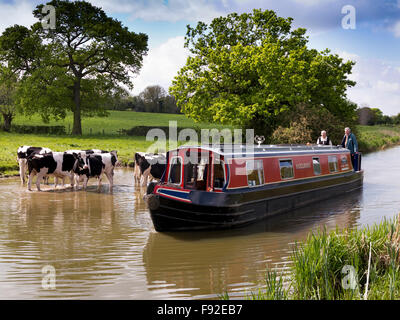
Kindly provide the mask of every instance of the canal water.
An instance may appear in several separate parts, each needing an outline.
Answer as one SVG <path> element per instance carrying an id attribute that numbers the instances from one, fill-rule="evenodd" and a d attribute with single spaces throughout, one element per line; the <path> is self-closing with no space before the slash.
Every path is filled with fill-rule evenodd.
<path id="1" fill-rule="evenodd" d="M 53 190 L 42 192 L 29 192 L 21 186 L 18 178 L 0 180 L 0 299 L 208 299 L 217 299 L 226 292 L 233 298 L 242 298 L 258 289 L 264 281 L 266 269 L 288 270 L 290 254 L 294 244 L 305 239 L 310 231 L 325 227 L 329 230 L 346 227 L 354 228 L 379 223 L 384 218 L 392 218 L 400 212 L 400 146 L 363 156 L 362 165 L 365 171 L 364 185 L 362 190 L 276 217 L 246 228 L 224 231 L 172 233 L 157 233 L 154 229 L 143 199 L 145 190 L 134 186 L 132 169 L 116 169 L 114 193 L 109 194 L 106 179 L 100 192 L 96 191 L 96 185 L 92 184 L 87 191 Z"/>

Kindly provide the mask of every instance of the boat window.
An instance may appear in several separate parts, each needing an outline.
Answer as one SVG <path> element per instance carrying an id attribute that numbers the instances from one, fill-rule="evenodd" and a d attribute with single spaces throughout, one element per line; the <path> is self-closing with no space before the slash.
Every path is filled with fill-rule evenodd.
<path id="1" fill-rule="evenodd" d="M 199 164 L 193 164 L 189 162 L 189 163 L 185 165 L 185 188 L 200 190 L 206 190 L 207 176 L 208 167 L 207 162 L 208 158 L 201 158 Z"/>
<path id="2" fill-rule="evenodd" d="M 349 167 L 347 157 L 342 157 L 341 160 L 341 169 L 344 170 L 349 169 Z"/>
<path id="3" fill-rule="evenodd" d="M 321 173 L 320 161 L 319 158 L 315 157 L 313 159 L 313 164 L 314 174 L 316 175 L 320 175 Z"/>
<path id="4" fill-rule="evenodd" d="M 213 187 L 216 188 L 223 188 L 225 181 L 224 164 L 221 160 L 219 163 L 214 163 L 213 167 L 214 173 L 214 180 Z"/>
<path id="5" fill-rule="evenodd" d="M 169 177 L 168 182 L 176 184 L 180 184 L 181 182 L 181 168 L 182 164 L 181 163 L 181 158 L 177 157 L 171 159 L 170 169 L 169 173 Z"/>
<path id="6" fill-rule="evenodd" d="M 293 165 L 292 160 L 279 160 L 281 176 L 282 179 L 289 179 L 294 177 Z"/>
<path id="7" fill-rule="evenodd" d="M 248 182 L 248 186 L 252 186 L 263 185 L 264 183 L 264 176 L 263 161 L 261 160 L 249 160 L 251 161 L 246 161 L 246 170 Z"/>
<path id="8" fill-rule="evenodd" d="M 329 168 L 330 172 L 337 172 L 338 170 L 338 164 L 337 157 L 335 156 L 328 156 L 328 158 Z"/>

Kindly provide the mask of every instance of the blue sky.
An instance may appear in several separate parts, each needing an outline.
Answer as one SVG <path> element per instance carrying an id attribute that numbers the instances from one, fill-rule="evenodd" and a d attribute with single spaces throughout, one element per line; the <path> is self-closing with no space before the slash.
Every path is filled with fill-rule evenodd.
<path id="1" fill-rule="evenodd" d="M 379 107 L 386 114 L 393 115 L 400 112 L 400 0 L 245 0 L 89 0 L 95 5 L 103 8 L 106 13 L 118 19 L 132 31 L 149 34 L 149 51 L 140 74 L 133 79 L 135 87 L 132 94 L 137 94 L 149 85 L 159 84 L 167 89 L 179 69 L 184 65 L 188 52 L 183 47 L 187 24 L 194 25 L 199 21 L 210 22 L 213 18 L 233 12 L 250 12 L 256 8 L 275 10 L 279 16 L 293 18 L 293 26 L 307 28 L 309 39 L 309 46 L 321 50 L 328 48 L 342 57 L 356 62 L 351 78 L 357 81 L 357 86 L 348 90 L 348 98 L 362 106 Z M 40 1 L 16 0 L 0 0 L 0 31 L 14 23 L 29 25 L 34 22 L 31 12 Z M 354 6 L 356 22 L 354 30 L 342 28 L 342 19 L 346 16 L 342 12 L 342 8 L 347 5 Z"/>

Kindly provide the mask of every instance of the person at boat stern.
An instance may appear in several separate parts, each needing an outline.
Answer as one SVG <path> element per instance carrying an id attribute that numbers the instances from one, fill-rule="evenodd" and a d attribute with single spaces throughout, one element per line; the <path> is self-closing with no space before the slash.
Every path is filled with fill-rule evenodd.
<path id="1" fill-rule="evenodd" d="M 326 131 L 324 130 L 321 131 L 321 135 L 317 140 L 317 145 L 332 145 L 332 141 L 330 139 L 327 135 Z"/>
<path id="2" fill-rule="evenodd" d="M 350 128 L 346 127 L 345 130 L 345 134 L 342 140 L 341 144 L 343 148 L 346 148 L 350 150 L 352 164 L 355 171 L 359 171 L 358 164 L 358 145 L 357 140 L 354 134 L 352 133 Z"/>

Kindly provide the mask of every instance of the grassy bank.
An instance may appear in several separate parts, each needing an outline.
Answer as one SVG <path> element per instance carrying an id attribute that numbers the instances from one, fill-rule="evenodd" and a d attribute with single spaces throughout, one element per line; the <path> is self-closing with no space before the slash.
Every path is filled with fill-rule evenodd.
<path id="1" fill-rule="evenodd" d="M 310 234 L 304 243 L 296 245 L 291 256 L 292 265 L 289 280 L 285 284 L 280 275 L 273 271 L 267 272 L 265 287 L 257 293 L 253 293 L 249 298 L 261 300 L 285 299 L 308 300 L 357 300 L 362 299 L 375 300 L 400 299 L 400 227 L 398 218 L 391 220 L 384 220 L 381 224 L 363 229 L 345 229 L 341 231 L 337 230 L 329 233 L 325 230 Z"/>
<path id="2" fill-rule="evenodd" d="M 359 145 L 359 150 L 365 153 L 380 150 L 400 143 L 400 126 L 357 126 L 358 133 L 357 138 Z"/>
<path id="3" fill-rule="evenodd" d="M 125 166 L 128 162 L 133 161 L 133 155 L 135 151 L 143 151 L 153 143 L 149 141 L 146 141 L 145 137 L 106 136 L 83 136 L 79 137 L 63 136 L 56 136 L 8 133 L 0 132 L 0 143 L 1 147 L 0 154 L 0 174 L 7 175 L 18 174 L 18 165 L 16 161 L 16 151 L 18 147 L 22 145 L 43 146 L 47 147 L 55 151 L 62 151 L 70 149 L 84 149 L 99 148 L 105 150 L 118 150 L 119 159 Z"/>

